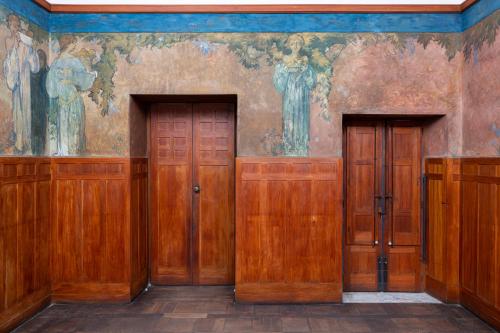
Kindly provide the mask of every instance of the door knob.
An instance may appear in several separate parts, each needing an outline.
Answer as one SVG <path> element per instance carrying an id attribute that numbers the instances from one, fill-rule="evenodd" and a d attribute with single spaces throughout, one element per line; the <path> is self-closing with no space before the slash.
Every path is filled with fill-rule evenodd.
<path id="1" fill-rule="evenodd" d="M 393 245 L 392 241 L 389 241 L 388 244 L 388 246 L 392 247 Z"/>
<path id="2" fill-rule="evenodd" d="M 193 188 L 193 190 L 195 193 L 199 193 L 201 189 L 199 185 L 195 185 Z"/>

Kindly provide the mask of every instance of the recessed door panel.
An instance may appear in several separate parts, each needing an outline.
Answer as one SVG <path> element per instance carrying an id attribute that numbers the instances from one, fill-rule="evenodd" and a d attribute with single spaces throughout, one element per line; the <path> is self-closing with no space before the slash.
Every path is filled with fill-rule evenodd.
<path id="1" fill-rule="evenodd" d="M 372 291 L 377 290 L 377 269 L 376 262 L 379 251 L 375 244 L 376 240 L 376 211 L 375 204 L 377 168 L 376 162 L 377 150 L 377 129 L 376 124 L 369 123 L 347 127 L 347 146 L 346 167 L 347 177 L 346 200 L 347 204 L 346 225 L 346 244 L 345 255 L 346 261 L 344 279 L 345 289 L 349 291 L 353 290 Z"/>
<path id="2" fill-rule="evenodd" d="M 162 103 L 151 106 L 151 152 L 152 174 L 152 282 L 159 284 L 232 284 L 234 280 L 234 112 L 232 104 L 222 103 Z"/>
<path id="3" fill-rule="evenodd" d="M 192 172 L 192 104 L 167 104 L 161 103 L 152 105 L 151 114 L 151 127 L 152 199 L 152 272 L 151 276 L 153 283 L 164 284 L 188 284 L 192 283 L 191 253 L 192 193 L 191 195 Z"/>
<path id="4" fill-rule="evenodd" d="M 420 164 L 421 128 L 406 122 L 371 121 L 352 123 L 346 127 L 346 215 L 344 285 L 347 291 L 418 291 L 420 287 L 420 194 L 421 169 Z"/>
<path id="5" fill-rule="evenodd" d="M 234 122 L 231 104 L 209 104 L 205 103 L 194 105 L 194 178 L 195 186 L 199 186 L 201 192 L 195 193 L 195 235 L 194 264 L 196 283 L 203 284 L 232 284 L 234 279 Z"/>

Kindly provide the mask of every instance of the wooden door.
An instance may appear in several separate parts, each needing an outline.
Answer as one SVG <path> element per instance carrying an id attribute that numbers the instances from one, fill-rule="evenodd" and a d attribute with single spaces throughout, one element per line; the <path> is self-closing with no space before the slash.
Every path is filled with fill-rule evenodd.
<path id="1" fill-rule="evenodd" d="M 421 165 L 421 128 L 412 126 L 402 126 L 392 122 L 388 127 L 386 160 L 387 166 L 387 221 L 385 233 L 384 252 L 388 260 L 388 270 L 387 291 L 418 291 L 420 287 L 420 235 Z"/>
<path id="2" fill-rule="evenodd" d="M 346 192 L 345 264 L 344 269 L 344 289 L 348 291 L 417 291 L 420 287 L 419 265 L 420 227 L 420 153 L 421 128 L 405 122 L 378 122 L 351 122 L 346 128 Z"/>
<path id="3" fill-rule="evenodd" d="M 194 184 L 201 189 L 194 197 L 195 208 L 194 213 L 194 248 L 193 254 L 194 284 L 234 284 L 234 205 L 235 201 L 234 192 L 234 115 L 231 104 L 194 104 Z"/>
<path id="4" fill-rule="evenodd" d="M 152 233 L 151 278 L 153 283 L 162 284 L 233 284 L 234 278 L 234 113 L 232 104 L 222 103 L 198 103 L 160 103 L 152 105 L 151 114 L 151 129 Z"/>
<path id="5" fill-rule="evenodd" d="M 192 210 L 192 139 L 193 117 L 191 104 L 153 104 L 151 111 L 151 167 L 152 199 L 151 210 L 152 223 L 151 234 L 152 238 L 151 255 L 151 279 L 153 283 L 164 284 L 192 284 L 191 248 Z"/>
<path id="6" fill-rule="evenodd" d="M 381 135 L 376 123 L 352 124 L 347 129 L 347 139 L 346 174 L 347 178 L 346 195 L 347 210 L 346 219 L 345 275 L 344 282 L 345 290 L 368 291 L 377 290 L 377 259 L 380 254 L 380 249 L 377 245 L 379 230 L 377 229 L 378 219 L 376 212 L 376 204 L 377 182 L 379 170 L 376 157 L 380 155 L 378 142 Z"/>

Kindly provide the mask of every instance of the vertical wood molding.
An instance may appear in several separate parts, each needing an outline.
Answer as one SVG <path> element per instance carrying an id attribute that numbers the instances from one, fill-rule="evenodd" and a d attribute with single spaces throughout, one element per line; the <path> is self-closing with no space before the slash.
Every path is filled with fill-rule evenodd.
<path id="1" fill-rule="evenodd" d="M 271 303 L 292 302 L 340 302 L 342 293 L 342 242 L 341 238 L 342 222 L 342 158 L 254 158 L 236 158 L 236 300 L 243 302 L 267 302 Z"/>
<path id="2" fill-rule="evenodd" d="M 144 233 L 145 222 L 144 218 L 144 190 L 147 173 L 144 160 L 132 160 L 128 158 L 52 158 L 52 167 L 53 226 L 52 273 L 53 299 L 57 301 L 128 301 L 144 286 L 145 280 L 144 258 L 145 254 Z"/>
<path id="3" fill-rule="evenodd" d="M 148 281 L 148 189 L 148 158 L 131 158 L 131 182 L 130 197 L 131 201 L 130 206 L 131 211 L 130 215 L 131 231 L 130 235 L 131 239 L 131 266 L 132 270 L 131 285 L 131 297 L 138 295 L 142 289 L 144 289 Z"/>
<path id="4" fill-rule="evenodd" d="M 428 211 L 427 234 L 428 256 L 426 278 L 426 291 L 443 301 L 449 303 L 459 303 L 459 252 L 460 232 L 459 228 L 460 214 L 460 183 L 457 177 L 460 171 L 460 159 L 433 158 L 425 160 L 425 173 L 427 177 L 427 203 Z"/>
<path id="5" fill-rule="evenodd" d="M 460 175 L 461 187 L 461 238 L 460 261 L 460 302 L 473 312 L 496 328 L 500 330 L 500 158 L 466 158 L 461 160 L 461 171 Z"/>
<path id="6" fill-rule="evenodd" d="M 50 160 L 46 158 L 28 157 L 0 157 L 0 332 L 8 331 L 36 313 L 50 303 L 49 247 L 50 213 Z"/>

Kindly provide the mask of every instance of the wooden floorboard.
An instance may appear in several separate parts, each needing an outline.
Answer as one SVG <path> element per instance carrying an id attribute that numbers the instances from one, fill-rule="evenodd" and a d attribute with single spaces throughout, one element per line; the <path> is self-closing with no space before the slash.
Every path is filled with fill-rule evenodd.
<path id="1" fill-rule="evenodd" d="M 46 309 L 37 316 L 20 327 L 14 332 L 208 332 L 352 332 L 404 332 L 408 333 L 453 332 L 495 332 L 488 325 L 460 306 L 441 304 L 331 304 L 309 305 L 266 305 L 234 304 L 233 299 L 233 286 L 227 287 L 153 287 L 141 295 L 133 302 L 125 305 L 109 304 L 56 304 Z"/>

